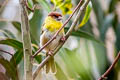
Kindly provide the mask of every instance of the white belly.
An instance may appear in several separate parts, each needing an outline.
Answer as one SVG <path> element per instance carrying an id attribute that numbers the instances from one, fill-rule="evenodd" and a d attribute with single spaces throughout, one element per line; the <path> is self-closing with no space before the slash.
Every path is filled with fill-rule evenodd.
<path id="1" fill-rule="evenodd" d="M 42 35 L 40 37 L 40 47 L 41 47 L 46 43 L 53 37 L 55 33 L 52 33 L 48 31 L 44 31 Z M 50 50 L 54 50 L 59 44 L 60 39 L 62 36 L 63 35 L 58 35 L 55 40 L 52 41 L 49 45 L 45 47 L 43 51 L 46 52 L 48 52 Z"/>

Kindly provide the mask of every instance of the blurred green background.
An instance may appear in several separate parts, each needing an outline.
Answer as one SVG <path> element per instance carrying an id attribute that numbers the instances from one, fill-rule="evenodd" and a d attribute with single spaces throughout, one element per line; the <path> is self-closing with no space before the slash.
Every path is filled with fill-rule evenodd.
<path id="1" fill-rule="evenodd" d="M 57 70 L 56 74 L 51 74 L 53 73 L 46 74 L 43 68 L 43 71 L 42 69 L 39 75 L 36 79 L 37 80 L 97 80 L 108 68 L 114 60 L 116 56 L 120 49 L 120 1 L 118 0 L 91 0 L 92 5 L 91 12 L 86 16 L 90 15 L 90 17 L 88 21 L 83 25 L 81 27 L 78 31 L 74 32 L 72 32 L 72 34 L 69 38 L 65 44 L 55 56 L 55 58 Z M 19 0 L 0 0 L 0 80 L 23 80 L 23 73 L 24 69 L 23 58 L 23 50 L 21 34 L 21 20 Z M 32 43 L 32 47 L 33 53 L 38 49 L 39 45 L 40 28 L 43 23 L 44 20 L 48 13 L 54 9 L 52 8 L 56 8 L 56 12 L 57 11 L 63 14 L 63 21 L 65 21 L 72 12 L 75 7 L 80 0 L 28 0 L 29 7 L 32 8 L 34 4 L 39 4 L 39 9 L 35 9 L 34 13 L 28 10 L 28 14 L 30 26 L 30 31 Z M 108 80 L 120 80 L 120 61 L 119 61 L 114 68 L 110 73 L 108 76 Z M 36 68 L 43 59 L 44 55 L 40 54 L 40 55 L 36 56 L 34 62 L 33 70 Z M 66 32 L 69 28 L 75 16 L 73 16 L 73 17 L 68 24 L 65 29 Z M 84 15 L 80 18 L 78 24 L 80 24 Z M 6 54 L 7 53 L 11 53 L 12 55 L 13 56 Z M 85 11 L 84 13 L 86 14 L 89 12 Z"/>

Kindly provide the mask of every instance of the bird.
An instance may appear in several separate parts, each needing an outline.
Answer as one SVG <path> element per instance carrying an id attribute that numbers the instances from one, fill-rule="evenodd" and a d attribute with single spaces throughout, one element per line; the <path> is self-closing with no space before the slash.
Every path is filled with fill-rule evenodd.
<path id="1" fill-rule="evenodd" d="M 63 21 L 62 16 L 63 15 L 58 12 L 50 12 L 47 17 L 46 17 L 44 22 L 41 28 L 40 43 L 40 47 L 41 47 L 47 43 L 55 34 L 62 26 L 63 24 L 62 19 Z M 52 54 L 55 49 L 56 49 L 59 44 L 61 40 L 65 40 L 65 36 L 64 38 L 65 35 L 64 28 L 63 28 L 52 42 L 43 49 L 43 50 L 46 54 L 46 58 L 48 55 L 52 56 L 50 60 L 46 63 L 46 73 L 50 72 L 50 70 L 53 74 L 54 73 L 56 72 L 56 68 L 53 55 Z"/>

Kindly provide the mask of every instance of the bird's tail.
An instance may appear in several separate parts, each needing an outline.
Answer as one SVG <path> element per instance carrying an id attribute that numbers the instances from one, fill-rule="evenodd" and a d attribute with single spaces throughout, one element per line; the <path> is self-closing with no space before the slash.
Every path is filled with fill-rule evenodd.
<path id="1" fill-rule="evenodd" d="M 55 73 L 56 71 L 56 66 L 54 61 L 54 57 L 50 57 L 52 58 L 46 63 L 46 73 L 47 73 L 51 70 L 52 73 Z M 48 56 L 48 55 L 47 54 L 47 56 Z"/>

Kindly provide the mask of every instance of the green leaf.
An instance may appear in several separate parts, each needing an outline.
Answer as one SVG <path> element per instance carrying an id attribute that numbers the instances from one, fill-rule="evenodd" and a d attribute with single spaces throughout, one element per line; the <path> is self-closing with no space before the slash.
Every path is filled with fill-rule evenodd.
<path id="1" fill-rule="evenodd" d="M 0 31 L 5 37 L 10 38 L 16 38 L 13 33 L 8 30 L 4 29 L 5 30 L 0 30 Z"/>
<path id="2" fill-rule="evenodd" d="M 103 23 L 103 27 L 101 27 L 100 32 L 100 36 L 103 41 L 105 40 L 105 36 L 107 35 L 105 35 L 107 31 L 112 25 L 113 20 L 114 16 L 113 14 L 110 14 L 106 16 Z"/>
<path id="3" fill-rule="evenodd" d="M 77 52 L 77 48 L 76 50 L 71 50 L 64 48 L 63 47 L 60 51 L 60 54 L 59 54 L 63 61 L 62 64 L 64 63 L 66 68 L 65 68 L 67 72 L 67 73 L 69 76 L 71 78 L 76 80 L 77 77 L 79 80 L 79 75 L 81 80 L 92 80 L 92 76 L 91 78 L 90 73 L 89 66 L 87 66 L 87 68 L 83 65 L 86 65 L 88 63 L 84 64 L 84 60 L 83 62 L 80 56 L 80 52 Z"/>
<path id="4" fill-rule="evenodd" d="M 101 6 L 99 2 L 99 0 L 91 0 L 93 9 L 95 13 L 98 25 L 98 28 L 101 28 L 103 23 L 104 17 L 104 13 Z"/>
<path id="5" fill-rule="evenodd" d="M 57 79 L 58 80 L 68 80 L 67 77 L 63 71 L 57 63 L 56 64 L 57 71 L 55 75 Z"/>
<path id="6" fill-rule="evenodd" d="M 2 64 L 2 67 L 3 65 L 6 70 L 8 75 L 10 75 L 8 76 L 12 78 L 12 80 L 18 80 L 16 78 L 16 74 L 14 65 L 11 65 L 9 61 L 4 59 L 5 58 L 0 58 L 0 64 Z"/>
<path id="7" fill-rule="evenodd" d="M 38 43 L 37 40 L 33 38 L 38 38 L 36 37 L 37 34 L 35 34 L 36 33 L 36 30 L 38 30 L 38 29 L 36 29 L 35 27 L 38 27 L 39 26 L 40 22 L 37 21 L 37 18 L 39 18 L 40 20 L 42 19 L 40 17 L 37 17 L 41 15 L 38 15 L 36 16 L 37 18 L 33 19 L 35 17 L 33 16 L 33 18 L 30 20 L 30 25 L 31 27 L 30 27 L 31 29 L 30 30 L 31 30 L 30 35 L 31 35 L 31 39 L 33 43 L 36 43 L 36 44 Z M 14 21 L 12 23 L 15 28 L 20 32 L 21 32 L 21 25 L 20 22 Z M 32 36 L 32 32 L 34 33 L 35 37 L 34 36 Z M 35 10 L 34 14 L 36 14 L 36 10 Z M 38 12 L 39 10 L 37 10 Z M 36 22 L 38 22 L 37 24 Z M 34 25 L 34 24 L 36 24 Z M 36 29 L 36 30 L 35 29 Z M 33 32 L 34 31 L 34 32 Z"/>
<path id="8" fill-rule="evenodd" d="M 42 56 L 41 55 L 37 55 L 36 57 L 35 55 L 35 60 L 40 64 L 42 60 Z"/>
<path id="9" fill-rule="evenodd" d="M 23 57 L 23 50 L 21 49 L 22 50 L 18 50 L 11 59 L 10 62 L 11 60 L 11 62 L 15 60 L 15 64 L 18 65 L 22 59 Z"/>
<path id="10" fill-rule="evenodd" d="M 12 39 L 3 39 L 5 40 L 0 40 L 0 44 L 2 44 L 10 46 L 16 49 L 19 49 L 17 51 L 11 59 L 11 60 L 15 59 L 15 63 L 18 65 L 23 57 L 23 48 L 22 43 L 16 40 Z"/>
<path id="11" fill-rule="evenodd" d="M 20 22 L 14 21 L 12 21 L 13 26 L 20 32 L 21 32 L 21 26 Z"/>
<path id="12" fill-rule="evenodd" d="M 32 0 L 28 0 L 28 6 L 29 8 L 33 8 L 33 1 Z"/>
<path id="13" fill-rule="evenodd" d="M 91 40 L 101 44 L 104 45 L 103 42 L 102 42 L 94 37 L 94 36 L 89 33 L 82 30 L 77 30 L 79 31 L 74 31 L 72 32 L 72 36 L 80 37 L 83 38 Z M 67 32 L 68 28 L 65 28 L 65 32 Z"/>
<path id="14" fill-rule="evenodd" d="M 60 56 L 64 62 L 65 66 L 66 66 L 66 70 L 69 76 L 69 77 L 74 78 L 76 77 L 76 72 L 75 69 L 77 68 L 73 68 L 73 67 L 71 63 L 73 63 L 72 58 L 71 56 L 74 55 L 70 53 L 73 53 L 67 50 L 69 49 L 63 48 L 60 50 Z M 74 52 L 75 52 L 75 51 L 74 50 Z M 60 65 L 59 64 L 59 66 L 60 66 Z M 61 65 L 61 67 L 62 67 L 62 66 Z"/>
<path id="15" fill-rule="evenodd" d="M 106 52 L 106 48 L 94 42 L 92 42 L 93 44 L 94 50 L 94 54 L 96 57 L 96 61 L 98 66 L 97 67 L 102 75 L 103 72 L 104 74 L 105 69 L 108 65 L 107 55 Z M 91 52 L 92 52 L 92 51 L 91 50 Z M 102 59 L 101 60 L 101 58 L 102 58 Z M 93 61 L 94 63 L 94 60 Z"/>
<path id="16" fill-rule="evenodd" d="M 43 20 L 42 22 L 42 14 L 40 10 L 35 10 L 34 14 L 31 20 L 30 21 L 30 31 L 31 35 L 32 43 L 39 44 L 38 40 L 39 42 L 39 35 L 40 37 L 39 31 L 40 33 L 40 28 L 42 24 Z"/>
<path id="17" fill-rule="evenodd" d="M 92 4 L 90 3 L 89 3 L 86 8 L 85 14 L 83 19 L 80 24 L 79 27 L 81 27 L 85 25 L 89 19 L 92 8 Z"/>
<path id="18" fill-rule="evenodd" d="M 116 42 L 115 42 L 117 53 L 120 51 L 120 23 L 118 22 L 116 26 L 114 27 L 116 27 L 115 31 L 116 37 Z"/>
<path id="19" fill-rule="evenodd" d="M 8 22 L 0 20 L 0 30 L 1 28 L 2 30 L 3 26 L 4 28 L 7 23 Z"/>
<path id="20" fill-rule="evenodd" d="M 40 64 L 42 60 L 42 55 L 37 55 L 36 57 L 35 55 L 35 60 Z M 38 47 L 37 49 L 34 45 L 32 50 L 33 54 L 38 50 Z"/>
<path id="21" fill-rule="evenodd" d="M 23 46 L 21 42 L 13 39 L 2 39 L 4 40 L 0 40 L 0 44 L 2 44 L 10 46 L 16 49 L 22 49 L 23 47 Z"/>
<path id="22" fill-rule="evenodd" d="M 39 33 L 36 33 L 41 31 L 39 31 L 41 26 L 42 21 L 41 17 L 42 19 L 42 14 L 40 10 L 36 10 L 35 9 L 34 14 L 31 20 L 30 21 L 30 32 L 32 43 L 39 44 L 38 42 L 39 40 Z M 20 32 L 21 32 L 21 26 L 20 22 L 14 21 L 12 23 L 16 29 Z"/>
<path id="23" fill-rule="evenodd" d="M 5 40 L 0 40 L 0 44 L 2 44 L 10 46 L 16 49 L 17 49 L 19 50 L 15 53 L 14 57 L 16 61 L 16 64 L 19 64 L 23 56 L 23 48 L 22 43 L 16 40 L 12 39 L 3 39 Z M 41 55 L 39 55 L 34 58 L 36 59 L 38 63 L 40 63 L 42 59 Z M 35 53 L 34 50 L 33 52 Z"/>
<path id="24" fill-rule="evenodd" d="M 49 12 L 51 12 L 51 9 L 49 5 L 46 0 L 35 0 L 41 5 L 43 5 L 41 6 Z"/>
<path id="25" fill-rule="evenodd" d="M 110 0 L 109 11 L 111 13 L 115 10 L 116 6 L 116 3 L 120 0 Z"/>

